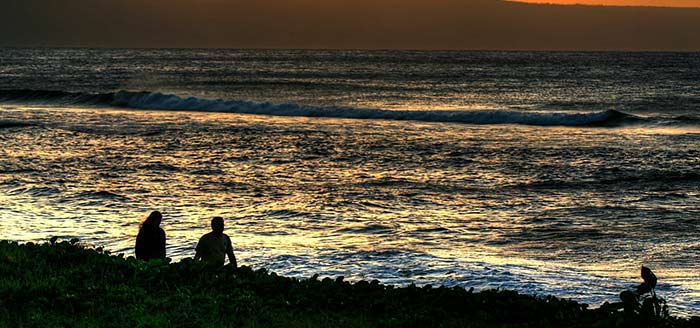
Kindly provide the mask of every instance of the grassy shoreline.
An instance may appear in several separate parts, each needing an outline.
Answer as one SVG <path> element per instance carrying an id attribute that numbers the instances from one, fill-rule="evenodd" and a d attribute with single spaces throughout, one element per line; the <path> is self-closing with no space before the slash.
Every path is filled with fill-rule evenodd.
<path id="1" fill-rule="evenodd" d="M 83 247 L 67 242 L 41 244 L 0 241 L 0 327 L 296 327 L 700 327 L 700 318 L 652 318 L 619 310 L 589 309 L 587 305 L 553 297 L 540 298 L 509 291 L 492 291 L 474 292 L 459 288 L 409 286 L 400 288 L 383 285 L 376 281 L 349 283 L 341 279 L 299 279 L 282 277 L 264 270 L 255 271 L 248 267 L 211 270 L 198 263 L 186 260 L 170 264 L 166 261 L 145 262 Z"/>

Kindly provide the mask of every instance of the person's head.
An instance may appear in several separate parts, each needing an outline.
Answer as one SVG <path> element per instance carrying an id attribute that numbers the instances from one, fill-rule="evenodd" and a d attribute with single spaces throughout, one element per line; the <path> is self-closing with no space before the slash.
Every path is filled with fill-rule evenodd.
<path id="1" fill-rule="evenodd" d="M 141 227 L 147 226 L 154 227 L 158 227 L 160 224 L 162 220 L 162 214 L 158 211 L 154 211 L 150 213 L 150 214 L 142 223 Z"/>
<path id="2" fill-rule="evenodd" d="M 222 217 L 214 217 L 211 221 L 211 227 L 213 232 L 218 233 L 223 233 L 224 229 L 224 221 Z"/>

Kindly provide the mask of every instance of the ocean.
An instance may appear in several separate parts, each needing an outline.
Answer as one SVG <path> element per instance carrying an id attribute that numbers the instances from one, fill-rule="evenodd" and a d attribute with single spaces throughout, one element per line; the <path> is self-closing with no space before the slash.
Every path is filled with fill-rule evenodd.
<path id="1" fill-rule="evenodd" d="M 537 295 L 554 295 L 592 304 L 616 301 L 620 291 L 640 283 L 640 266 L 649 266 L 659 277 L 658 294 L 667 299 L 674 315 L 690 315 L 700 313 L 700 53 L 432 52 L 405 51 L 28 49 L 0 48 L 0 240 L 43 242 L 54 236 L 64 239 L 79 238 L 82 242 L 131 257 L 139 222 L 153 210 L 163 211 L 168 256 L 176 260 L 193 256 L 197 239 L 208 230 L 211 217 L 224 216 L 239 263 L 295 277 L 344 276 L 346 280 L 377 279 L 383 283 L 474 287 L 478 290 L 499 288 Z"/>

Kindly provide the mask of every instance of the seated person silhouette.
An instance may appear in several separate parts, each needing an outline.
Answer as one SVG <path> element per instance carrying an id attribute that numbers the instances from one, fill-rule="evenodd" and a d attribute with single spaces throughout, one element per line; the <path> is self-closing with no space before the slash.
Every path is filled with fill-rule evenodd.
<path id="1" fill-rule="evenodd" d="M 162 214 L 157 211 L 153 211 L 141 225 L 136 239 L 135 252 L 136 258 L 141 260 L 160 259 L 165 259 L 165 240 L 166 238 L 164 230 L 160 226 L 162 219 Z"/>
<path id="2" fill-rule="evenodd" d="M 235 268 L 237 264 L 235 256 L 233 252 L 231 241 L 227 235 L 223 233 L 224 229 L 224 221 L 222 217 L 214 217 L 211 221 L 212 232 L 206 234 L 201 237 L 196 247 L 195 260 L 200 260 L 213 267 L 220 267 L 224 265 L 226 255 L 227 256 L 231 265 Z"/>

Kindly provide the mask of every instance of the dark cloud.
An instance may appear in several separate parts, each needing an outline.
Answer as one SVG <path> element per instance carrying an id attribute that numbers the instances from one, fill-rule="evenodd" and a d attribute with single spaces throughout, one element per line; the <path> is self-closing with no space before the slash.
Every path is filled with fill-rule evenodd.
<path id="1" fill-rule="evenodd" d="M 454 49 L 633 50 L 700 50 L 700 9 L 569 6 L 537 5 L 488 0 L 249 0 L 65 0 L 56 1 L 36 0 L 5 0 L 0 11 L 0 45 L 9 46 L 166 47 L 301 48 L 375 48 Z"/>

